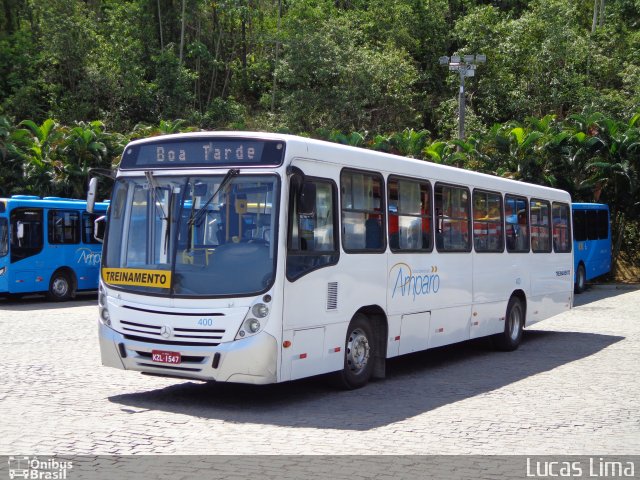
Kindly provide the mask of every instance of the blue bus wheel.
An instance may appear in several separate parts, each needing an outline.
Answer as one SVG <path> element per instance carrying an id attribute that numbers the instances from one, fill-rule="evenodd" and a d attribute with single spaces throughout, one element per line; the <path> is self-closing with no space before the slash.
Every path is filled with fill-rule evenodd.
<path id="1" fill-rule="evenodd" d="M 48 294 L 48 298 L 53 301 L 64 301 L 74 297 L 74 287 L 73 282 L 69 275 L 63 271 L 56 271 L 51 279 Z"/>
<path id="2" fill-rule="evenodd" d="M 586 287 L 586 273 L 584 265 L 580 264 L 578 267 L 576 274 L 576 279 L 574 291 L 579 294 L 585 291 Z"/>

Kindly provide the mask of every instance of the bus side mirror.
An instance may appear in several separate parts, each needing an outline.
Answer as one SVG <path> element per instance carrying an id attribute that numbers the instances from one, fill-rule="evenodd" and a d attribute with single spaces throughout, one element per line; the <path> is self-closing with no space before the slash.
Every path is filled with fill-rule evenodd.
<path id="1" fill-rule="evenodd" d="M 94 208 L 96 200 L 97 189 L 98 185 L 98 181 L 97 177 L 93 177 L 95 178 L 91 178 L 87 195 L 87 204 L 86 211 L 89 213 L 94 213 Z"/>
<path id="2" fill-rule="evenodd" d="M 95 239 L 101 243 L 103 243 L 105 234 L 106 226 L 106 216 L 103 215 L 97 218 L 94 222 L 94 230 L 93 234 Z"/>
<path id="3" fill-rule="evenodd" d="M 315 214 L 316 206 L 316 183 L 305 182 L 299 192 L 298 197 L 298 214 L 300 215 L 311 216 Z"/>

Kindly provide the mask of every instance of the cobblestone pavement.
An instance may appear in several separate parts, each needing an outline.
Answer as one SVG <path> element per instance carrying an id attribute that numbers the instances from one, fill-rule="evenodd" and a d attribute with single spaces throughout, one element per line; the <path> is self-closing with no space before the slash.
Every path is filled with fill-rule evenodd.
<path id="1" fill-rule="evenodd" d="M 66 304 L 53 304 L 37 298 L 15 301 L 0 300 L 0 454 L 48 455 L 205 454 L 329 454 L 546 454 L 619 455 L 640 453 L 640 290 L 592 289 L 577 297 L 575 309 L 526 330 L 523 344 L 515 353 L 493 352 L 482 340 L 389 360 L 386 379 L 355 391 L 337 391 L 318 378 L 267 387 L 215 384 L 151 377 L 100 366 L 97 336 L 95 294 Z"/>

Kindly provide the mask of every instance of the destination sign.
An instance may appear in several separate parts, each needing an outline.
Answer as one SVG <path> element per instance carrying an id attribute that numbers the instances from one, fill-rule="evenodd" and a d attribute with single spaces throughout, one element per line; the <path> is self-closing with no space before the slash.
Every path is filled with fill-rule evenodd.
<path id="1" fill-rule="evenodd" d="M 284 155 L 285 145 L 284 141 L 270 140 L 227 138 L 196 138 L 192 137 L 178 140 L 166 141 L 159 140 L 151 143 L 128 146 L 124 151 L 120 168 L 124 169 L 157 168 L 185 168 L 278 165 L 282 164 Z"/>

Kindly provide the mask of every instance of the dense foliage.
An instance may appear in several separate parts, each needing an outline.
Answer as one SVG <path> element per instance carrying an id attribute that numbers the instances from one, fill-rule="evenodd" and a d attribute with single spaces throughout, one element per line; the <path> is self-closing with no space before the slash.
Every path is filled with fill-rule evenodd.
<path id="1" fill-rule="evenodd" d="M 296 133 L 396 153 L 567 189 L 576 199 L 611 203 L 618 232 L 629 231 L 628 220 L 639 217 L 638 171 L 640 159 L 640 0 L 46 0 L 0 0 L 0 195 L 22 192 L 83 197 L 89 168 L 111 168 L 128 139 L 190 129 L 249 129 Z M 466 140 L 456 140 L 458 78 L 437 62 L 441 55 L 484 53 L 488 59 L 467 82 Z"/>

